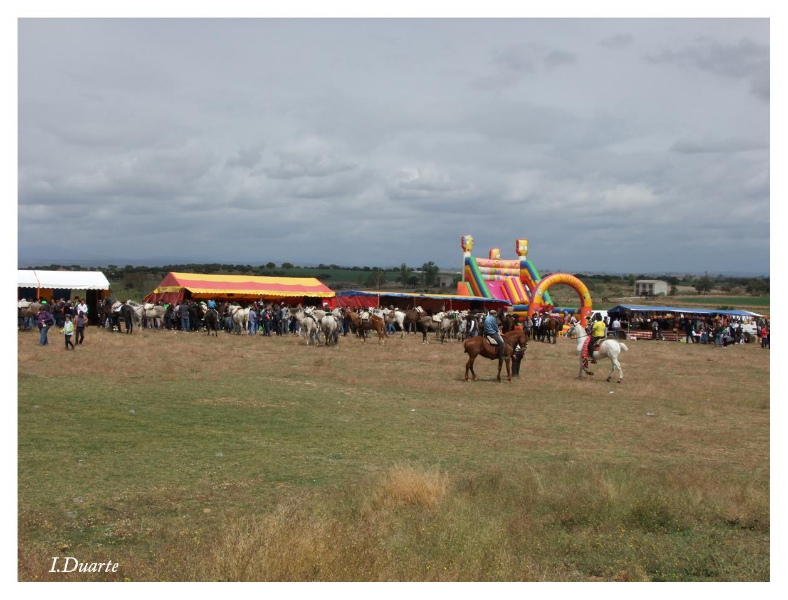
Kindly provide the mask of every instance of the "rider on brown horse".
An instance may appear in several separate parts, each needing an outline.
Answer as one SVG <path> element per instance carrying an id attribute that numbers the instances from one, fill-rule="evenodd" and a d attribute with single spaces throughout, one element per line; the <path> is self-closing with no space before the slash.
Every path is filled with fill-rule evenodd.
<path id="1" fill-rule="evenodd" d="M 497 312 L 494 310 L 490 310 L 489 314 L 484 321 L 484 335 L 492 338 L 497 342 L 498 348 L 498 355 L 499 361 L 503 361 L 504 355 L 504 343 L 499 333 L 499 329 L 497 317 Z"/>

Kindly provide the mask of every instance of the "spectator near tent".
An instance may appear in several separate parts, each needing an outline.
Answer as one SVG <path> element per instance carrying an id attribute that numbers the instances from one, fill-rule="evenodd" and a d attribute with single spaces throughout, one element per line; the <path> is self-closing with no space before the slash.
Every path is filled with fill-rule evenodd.
<path id="1" fill-rule="evenodd" d="M 638 339 L 657 339 L 669 341 L 696 342 L 722 345 L 725 340 L 716 337 L 714 331 L 718 316 L 723 329 L 727 328 L 727 333 L 731 338 L 731 343 L 744 341 L 746 343 L 754 340 L 759 331 L 756 320 L 762 317 L 756 313 L 742 310 L 723 310 L 696 308 L 636 305 L 620 305 L 608 310 L 613 319 L 619 319 L 624 337 Z"/>

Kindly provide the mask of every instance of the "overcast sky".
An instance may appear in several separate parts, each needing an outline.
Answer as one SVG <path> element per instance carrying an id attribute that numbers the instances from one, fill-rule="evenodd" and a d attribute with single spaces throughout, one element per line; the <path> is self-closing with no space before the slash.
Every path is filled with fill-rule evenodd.
<path id="1" fill-rule="evenodd" d="M 765 20 L 20 20 L 19 31 L 19 259 L 30 260 L 124 259 L 129 262 L 212 261 L 259 264 L 267 261 L 382 266 L 430 261 L 459 270 L 462 234 L 473 234 L 477 256 L 499 246 L 504 257 L 514 257 L 514 238 L 529 237 L 530 258 L 542 270 L 633 272 L 690 271 L 769 271 L 769 22 Z"/>

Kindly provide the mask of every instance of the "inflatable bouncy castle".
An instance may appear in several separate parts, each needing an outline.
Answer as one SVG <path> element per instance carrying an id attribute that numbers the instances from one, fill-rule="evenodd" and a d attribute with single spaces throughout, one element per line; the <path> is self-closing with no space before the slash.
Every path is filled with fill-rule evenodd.
<path id="1" fill-rule="evenodd" d="M 490 250 L 488 259 L 472 257 L 473 237 L 465 234 L 461 241 L 463 252 L 463 279 L 458 285 L 458 294 L 469 296 L 504 299 L 512 303 L 512 313 L 519 315 L 532 315 L 536 312 L 551 311 L 576 314 L 584 327 L 588 318 L 592 311 L 592 303 L 589 291 L 580 279 L 568 273 L 554 273 L 543 279 L 531 261 L 527 259 L 528 249 L 528 239 L 516 239 L 517 259 L 501 260 L 500 251 L 497 247 Z M 547 289 L 556 284 L 564 284 L 574 288 L 580 299 L 580 309 L 555 307 Z"/>

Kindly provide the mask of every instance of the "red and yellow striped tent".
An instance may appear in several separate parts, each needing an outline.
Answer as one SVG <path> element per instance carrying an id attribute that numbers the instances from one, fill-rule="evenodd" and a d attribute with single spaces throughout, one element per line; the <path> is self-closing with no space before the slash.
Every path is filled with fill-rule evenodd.
<path id="1" fill-rule="evenodd" d="M 315 278 L 248 276 L 250 275 L 217 275 L 169 272 L 156 289 L 144 299 L 148 302 L 157 302 L 161 300 L 168 303 L 178 303 L 186 297 L 194 299 L 247 300 L 280 300 L 290 304 L 301 302 L 306 298 L 333 298 L 335 293 Z"/>

